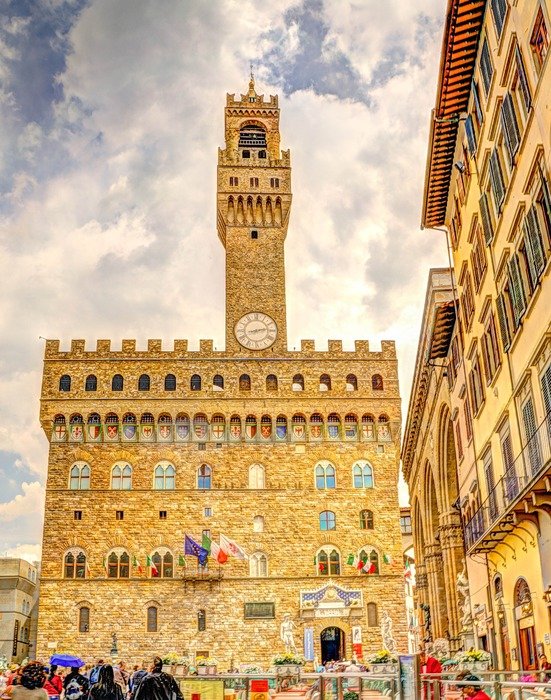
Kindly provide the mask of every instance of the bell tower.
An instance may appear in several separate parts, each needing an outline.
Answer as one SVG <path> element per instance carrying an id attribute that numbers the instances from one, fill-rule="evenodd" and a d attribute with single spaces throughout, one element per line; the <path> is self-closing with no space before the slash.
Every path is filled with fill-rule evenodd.
<path id="1" fill-rule="evenodd" d="M 227 95 L 225 114 L 225 149 L 219 149 L 217 181 L 217 224 L 218 234 L 226 250 L 226 351 L 242 355 L 269 355 L 287 350 L 284 251 L 291 205 L 291 180 L 290 151 L 280 151 L 279 115 L 278 96 L 271 96 L 266 102 L 263 95 L 256 94 L 254 78 L 251 73 L 248 92 L 235 99 L 235 95 Z"/>

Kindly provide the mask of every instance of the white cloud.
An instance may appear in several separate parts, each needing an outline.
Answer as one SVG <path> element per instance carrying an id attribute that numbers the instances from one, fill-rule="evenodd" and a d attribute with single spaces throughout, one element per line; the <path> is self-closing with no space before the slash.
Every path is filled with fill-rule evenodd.
<path id="1" fill-rule="evenodd" d="M 31 517 L 34 515 L 38 517 L 43 508 L 44 494 L 44 487 L 38 482 L 32 482 L 30 483 L 24 482 L 21 484 L 22 490 L 22 494 L 18 494 L 15 498 L 8 502 L 0 503 L 0 522 L 11 522 L 23 516 Z"/>
<path id="2" fill-rule="evenodd" d="M 17 544 L 16 546 L 8 548 L 5 552 L 2 552 L 2 556 L 24 559 L 30 563 L 40 562 L 41 558 L 41 553 L 42 549 L 40 544 Z"/>

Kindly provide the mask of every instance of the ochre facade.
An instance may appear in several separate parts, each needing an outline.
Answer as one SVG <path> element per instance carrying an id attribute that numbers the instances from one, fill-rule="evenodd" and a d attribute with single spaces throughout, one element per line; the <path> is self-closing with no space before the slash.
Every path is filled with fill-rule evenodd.
<path id="1" fill-rule="evenodd" d="M 397 489 L 400 430 L 400 404 L 395 343 L 384 340 L 380 351 L 370 351 L 367 341 L 356 341 L 355 351 L 343 351 L 339 341 L 329 341 L 328 350 L 316 350 L 313 341 L 302 341 L 300 351 L 287 351 L 283 256 L 291 201 L 289 152 L 280 154 L 277 97 L 264 102 L 252 83 L 239 101 L 228 95 L 226 110 L 226 149 L 219 154 L 218 197 L 218 231 L 227 251 L 227 349 L 214 351 L 212 341 L 200 341 L 199 351 L 188 351 L 186 341 L 176 340 L 172 349 L 163 349 L 159 340 L 149 340 L 147 350 L 138 351 L 134 340 L 124 340 L 118 350 L 102 339 L 92 351 L 77 339 L 66 352 L 53 340 L 46 344 L 40 420 L 50 442 L 37 655 L 45 658 L 52 650 L 77 652 L 86 658 L 108 655 L 116 632 L 118 656 L 132 661 L 172 651 L 192 657 L 201 653 L 215 657 L 222 667 L 253 661 L 267 666 L 275 652 L 284 650 L 279 631 L 286 612 L 291 616 L 297 651 L 320 660 L 332 653 L 327 637 L 340 639 L 339 655 L 368 654 L 382 648 L 381 615 L 388 612 L 397 649 L 407 651 L 402 550 Z M 195 556 L 184 555 L 185 534 L 200 544 L 204 533 L 217 543 L 221 533 L 238 543 L 250 557 L 219 565 L 212 557 L 203 569 Z M 374 571 L 365 574 L 347 562 L 350 555 L 371 560 Z M 234 332 L 240 321 L 243 345 Z"/>

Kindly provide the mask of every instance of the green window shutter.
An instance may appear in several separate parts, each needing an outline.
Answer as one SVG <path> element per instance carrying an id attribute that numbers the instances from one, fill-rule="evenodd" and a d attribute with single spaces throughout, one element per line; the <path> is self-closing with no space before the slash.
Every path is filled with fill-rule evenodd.
<path id="1" fill-rule="evenodd" d="M 487 40 L 485 37 L 482 47 L 480 59 L 480 67 L 483 85 L 484 86 L 485 94 L 488 95 L 491 85 L 493 73 L 493 65 Z"/>
<path id="2" fill-rule="evenodd" d="M 536 208 L 534 204 L 528 211 L 523 222 L 523 227 L 525 235 L 527 255 L 532 283 L 535 287 L 545 266 L 545 256 L 542 243 Z"/>
<path id="3" fill-rule="evenodd" d="M 514 164 L 514 158 L 518 150 L 520 143 L 520 133 L 517 119 L 511 94 L 507 93 L 504 98 L 501 109 L 500 117 L 507 147 L 509 155 L 510 163 Z"/>
<path id="4" fill-rule="evenodd" d="M 543 374 L 541 378 L 541 382 L 543 401 L 546 415 L 551 413 L 551 364 L 549 364 L 546 370 Z"/>
<path id="5" fill-rule="evenodd" d="M 497 212 L 499 212 L 505 196 L 505 186 L 498 154 L 497 149 L 494 149 L 490 156 L 489 165 L 490 179 L 491 187 Z"/>
<path id="6" fill-rule="evenodd" d="M 545 178 L 544 174 L 540 171 L 540 175 L 542 190 L 542 206 L 544 210 L 547 220 L 551 223 L 551 195 L 550 191 L 549 184 Z"/>
<path id="7" fill-rule="evenodd" d="M 482 124 L 484 119 L 484 115 L 480 101 L 480 97 L 478 88 L 478 84 L 473 79 L 471 83 L 471 91 L 473 95 L 473 102 L 478 123 Z"/>
<path id="8" fill-rule="evenodd" d="M 527 110 L 529 110 L 531 106 L 531 95 L 523 59 L 521 52 L 518 46 L 516 46 L 515 53 L 515 57 L 519 78 L 520 87 L 524 102 Z"/>
<path id="9" fill-rule="evenodd" d="M 503 347 L 505 352 L 510 348 L 511 340 L 510 331 L 508 323 L 505 301 L 503 294 L 499 294 L 497 298 L 497 308 L 500 330 Z"/>
<path id="10" fill-rule="evenodd" d="M 515 317 L 515 325 L 518 326 L 526 308 L 526 301 L 519 264 L 517 256 L 513 254 L 508 264 L 509 272 L 510 287 L 512 295 L 514 315 Z"/>
<path id="11" fill-rule="evenodd" d="M 471 156 L 476 153 L 477 147 L 475 131 L 474 130 L 472 116 L 469 114 L 466 120 L 465 125 L 465 130 L 467 138 L 469 152 Z"/>
<path id="12" fill-rule="evenodd" d="M 487 198 L 487 194 L 483 193 L 479 200 L 480 211 L 481 215 L 482 226 L 484 231 L 484 236 L 486 245 L 489 245 L 492 240 L 493 236 L 493 229 Z"/>

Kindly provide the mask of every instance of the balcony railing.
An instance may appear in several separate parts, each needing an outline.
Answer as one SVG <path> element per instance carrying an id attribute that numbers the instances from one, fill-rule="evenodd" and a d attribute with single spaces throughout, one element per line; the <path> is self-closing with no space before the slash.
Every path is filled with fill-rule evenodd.
<path id="1" fill-rule="evenodd" d="M 511 466 L 497 483 L 494 488 L 466 526 L 465 531 L 465 538 L 467 549 L 473 548 L 501 521 L 506 521 L 506 517 L 517 503 L 532 489 L 550 467 L 551 459 L 551 411 L 534 432 Z M 502 528 L 499 530 L 505 535 L 507 530 Z M 494 538 L 496 544 L 500 540 Z"/>

